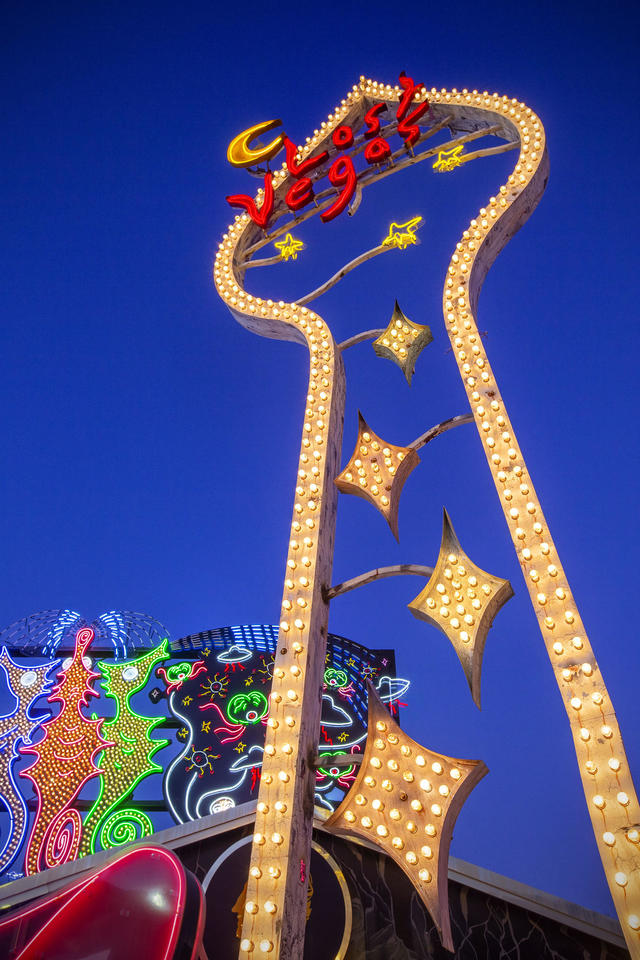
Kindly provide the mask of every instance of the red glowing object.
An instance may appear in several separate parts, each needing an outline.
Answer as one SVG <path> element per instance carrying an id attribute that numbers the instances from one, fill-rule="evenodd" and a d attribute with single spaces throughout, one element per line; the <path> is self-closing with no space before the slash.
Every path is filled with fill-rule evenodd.
<path id="1" fill-rule="evenodd" d="M 272 175 L 269 171 L 264 178 L 264 200 L 259 210 L 253 198 L 248 195 L 241 194 L 228 196 L 226 198 L 227 202 L 233 207 L 239 207 L 244 208 L 254 222 L 265 230 L 273 209 L 274 201 L 274 193 L 273 186 Z"/>
<path id="2" fill-rule="evenodd" d="M 380 123 L 379 114 L 387 109 L 387 104 L 383 102 L 373 105 L 366 113 L 364 119 L 367 129 L 364 134 L 364 138 L 368 140 L 378 136 L 380 129 Z"/>
<path id="3" fill-rule="evenodd" d="M 286 153 L 286 161 L 288 170 L 294 177 L 299 178 L 306 176 L 311 171 L 328 159 L 328 152 L 325 151 L 315 157 L 311 157 L 299 163 L 296 162 L 296 155 L 299 148 L 285 135 L 284 142 Z"/>
<path id="4" fill-rule="evenodd" d="M 302 208 L 312 201 L 314 196 L 312 182 L 309 177 L 304 177 L 299 180 L 295 181 L 289 189 L 285 197 L 285 201 L 290 210 L 296 211 Z"/>
<path id="5" fill-rule="evenodd" d="M 332 140 L 335 146 L 339 149 L 348 149 L 353 145 L 354 137 L 351 127 L 345 125 L 341 125 L 335 129 L 332 135 Z"/>
<path id="6" fill-rule="evenodd" d="M 391 148 L 388 141 L 379 136 L 367 144 L 364 153 L 365 160 L 370 164 L 375 164 L 380 163 L 391 157 Z"/>
<path id="7" fill-rule="evenodd" d="M 192 960 L 205 957 L 201 941 L 204 925 L 204 908 L 202 891 L 196 878 L 184 868 L 174 853 L 163 848 L 146 846 L 129 850 L 99 870 L 3 918 L 0 922 L 0 955 L 10 960 L 81 960 L 99 954 L 102 960 L 138 960 L 142 957 L 159 960 Z"/>
<path id="8" fill-rule="evenodd" d="M 426 100 L 419 104 L 409 113 L 409 107 L 413 100 L 414 94 L 424 88 L 424 84 L 415 84 L 412 78 L 408 77 L 402 72 L 399 77 L 399 82 L 404 91 L 400 100 L 396 114 L 398 121 L 398 133 L 405 141 L 406 146 L 412 147 L 419 138 L 420 132 L 417 122 L 429 109 L 429 101 Z"/>
<path id="9" fill-rule="evenodd" d="M 357 176 L 352 159 L 348 156 L 341 156 L 335 160 L 328 172 L 328 179 L 333 186 L 342 188 L 340 193 L 334 202 L 321 214 L 321 218 L 324 222 L 328 222 L 340 214 L 348 205 L 354 194 L 357 180 Z"/>

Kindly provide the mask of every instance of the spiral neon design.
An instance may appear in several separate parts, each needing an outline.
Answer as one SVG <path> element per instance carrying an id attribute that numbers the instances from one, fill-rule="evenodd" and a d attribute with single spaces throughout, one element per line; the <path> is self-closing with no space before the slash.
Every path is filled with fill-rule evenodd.
<path id="1" fill-rule="evenodd" d="M 126 808 L 110 815 L 102 825 L 98 825 L 92 837 L 91 844 L 92 853 L 96 852 L 96 846 L 98 841 L 102 850 L 107 850 L 127 844 L 153 834 L 153 825 L 149 817 L 143 812 L 135 808 Z"/>
<path id="2" fill-rule="evenodd" d="M 69 808 L 62 811 L 52 822 L 46 836 L 44 853 L 45 867 L 50 868 L 66 863 L 71 860 L 76 859 L 82 830 L 82 820 L 78 811 L 74 808 Z"/>
<path id="3" fill-rule="evenodd" d="M 76 638 L 79 644 L 83 645 L 87 645 L 93 640 L 94 636 L 94 631 L 90 627 L 80 628 L 76 635 Z"/>

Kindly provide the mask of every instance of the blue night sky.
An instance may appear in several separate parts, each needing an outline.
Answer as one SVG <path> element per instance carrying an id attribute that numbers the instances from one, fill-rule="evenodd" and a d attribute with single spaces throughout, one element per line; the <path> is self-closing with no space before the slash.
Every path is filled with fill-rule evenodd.
<path id="1" fill-rule="evenodd" d="M 362 74 L 393 84 L 402 69 L 428 86 L 486 89 L 522 99 L 539 113 L 546 128 L 552 176 L 539 208 L 493 266 L 480 299 L 478 317 L 489 355 L 617 711 L 632 768 L 640 776 L 636 583 L 638 528 L 637 491 L 637 208 L 635 204 L 638 12 L 631 3 L 392 5 L 377 2 L 317 7 L 313 16 L 289 4 L 5 3 L 0 18 L 3 103 L 0 393 L 3 409 L 0 626 L 42 609 L 71 607 L 90 619 L 108 609 L 141 610 L 163 622 L 173 638 L 223 624 L 277 622 L 306 389 L 307 356 L 296 344 L 261 339 L 237 325 L 218 299 L 210 276 L 214 252 L 232 216 L 225 194 L 253 191 L 258 183 L 225 162 L 231 136 L 258 121 L 280 116 L 291 139 L 305 140 Z M 412 618 L 405 606 L 421 589 L 418 578 L 389 579 L 335 601 L 329 629 L 370 646 L 395 646 L 399 672 L 413 680 L 401 721 L 410 735 L 449 756 L 483 758 L 490 770 L 459 815 L 452 854 L 604 913 L 613 911 L 588 820 L 566 718 L 475 428 L 466 425 L 428 445 L 401 498 L 399 547 L 379 514 L 357 497 L 340 497 L 334 581 L 397 562 L 435 563 L 445 504 L 465 551 L 482 567 L 511 580 L 517 594 L 497 617 L 485 650 L 482 712 L 474 707 L 455 653 L 442 634 Z M 383 237 L 389 223 L 422 213 L 421 245 L 368 262 L 315 304 L 340 340 L 364 329 L 386 326 L 396 297 L 410 319 L 431 325 L 435 340 L 419 359 L 412 387 L 366 343 L 345 353 L 348 388 L 343 464 L 353 451 L 358 409 L 387 441 L 406 445 L 433 424 L 469 409 L 441 319 L 441 291 L 449 258 L 460 233 L 510 172 L 514 155 L 505 153 L 440 176 L 426 163 L 365 191 L 359 213 L 324 225 L 316 218 L 298 232 L 308 246 L 299 261 L 250 272 L 250 290 L 280 299 L 300 297 Z"/>

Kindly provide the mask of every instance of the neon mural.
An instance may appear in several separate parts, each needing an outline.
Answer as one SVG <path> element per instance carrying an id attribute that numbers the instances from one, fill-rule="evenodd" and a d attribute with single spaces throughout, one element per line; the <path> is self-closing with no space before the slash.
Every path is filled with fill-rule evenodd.
<path id="1" fill-rule="evenodd" d="M 0 652 L 0 702 L 9 706 L 0 722 L 0 882 L 147 837 L 166 826 L 216 814 L 258 797 L 269 716 L 277 627 L 265 625 L 220 628 L 170 643 L 167 638 L 141 654 L 139 642 L 128 644 L 122 634 L 99 641 L 99 631 L 85 625 L 79 614 L 53 612 L 42 619 L 56 636 L 40 636 L 40 648 L 55 649 L 65 659 L 17 662 L 4 647 Z M 409 683 L 394 676 L 394 658 L 391 650 L 369 650 L 344 638 L 329 635 L 318 768 L 316 772 L 316 805 L 330 814 L 339 806 L 355 777 L 367 730 L 367 681 L 371 682 L 396 719 Z M 126 615 L 109 613 L 115 631 Z M 11 650 L 21 647 L 15 633 Z M 338 759 L 356 756 L 353 764 Z M 105 645 L 113 655 L 102 658 Z"/>

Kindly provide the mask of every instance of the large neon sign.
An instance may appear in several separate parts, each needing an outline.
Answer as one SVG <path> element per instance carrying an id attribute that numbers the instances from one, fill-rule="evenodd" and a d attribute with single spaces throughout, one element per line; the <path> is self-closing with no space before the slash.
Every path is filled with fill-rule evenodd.
<path id="1" fill-rule="evenodd" d="M 281 122 L 275 121 L 255 125 L 234 138 L 228 148 L 228 159 L 233 165 L 247 167 L 272 158 L 284 147 L 286 154 L 285 168 L 292 179 L 284 197 L 284 202 L 290 211 L 297 213 L 316 199 L 314 189 L 325 175 L 339 195 L 320 213 L 322 222 L 329 222 L 347 209 L 354 196 L 359 178 L 352 155 L 348 151 L 358 145 L 367 166 L 378 166 L 392 157 L 392 148 L 388 140 L 381 135 L 381 114 L 388 114 L 390 103 L 386 100 L 379 100 L 368 109 L 364 117 L 364 144 L 356 143 L 352 125 L 342 122 L 331 131 L 331 142 L 338 154 L 329 165 L 329 150 L 316 152 L 308 145 L 300 149 L 284 134 L 280 134 L 267 146 L 258 150 L 250 149 L 250 142 L 261 133 L 273 128 Z M 423 120 L 430 106 L 424 86 L 401 72 L 399 82 L 403 91 L 395 110 L 396 131 L 408 149 L 412 149 L 420 135 L 419 121 Z M 236 194 L 226 197 L 230 206 L 244 209 L 256 225 L 268 230 L 274 212 L 275 182 L 274 174 L 268 170 L 264 176 L 262 203 L 259 208 L 251 195 Z"/>
<path id="2" fill-rule="evenodd" d="M 298 152 L 290 142 L 284 168 L 267 174 L 257 198 L 235 195 L 229 202 L 243 209 L 225 233 L 216 258 L 214 277 L 219 294 L 239 323 L 262 336 L 302 342 L 309 350 L 309 383 L 283 592 L 280 637 L 267 742 L 273 758 L 264 764 L 248 893 L 240 955 L 247 958 L 258 948 L 281 958 L 293 958 L 303 938 L 304 892 L 297 880 L 298 863 L 308 855 L 311 825 L 302 812 L 308 777 L 299 759 L 312 752 L 319 716 L 323 650 L 331 594 L 321 587 L 330 581 L 336 510 L 335 479 L 343 491 L 366 497 L 383 512 L 394 531 L 403 470 L 390 477 L 383 474 L 377 450 L 371 457 L 368 437 L 381 447 L 381 439 L 361 423 L 359 447 L 342 475 L 339 469 L 345 386 L 341 350 L 371 338 L 370 330 L 338 345 L 324 319 L 308 305 L 363 261 L 402 246 L 383 243 L 347 264 L 328 282 L 293 302 L 254 295 L 244 285 L 248 269 L 276 262 L 278 258 L 255 260 L 256 253 L 317 212 L 326 223 L 348 207 L 355 213 L 361 188 L 428 158 L 435 173 L 453 173 L 462 163 L 512 150 L 518 151 L 512 172 L 463 230 L 447 269 L 443 294 L 443 319 L 472 412 L 438 425 L 410 445 L 412 451 L 458 423 L 475 422 L 569 720 L 591 822 L 610 890 L 632 955 L 640 958 L 640 872 L 639 835 L 640 810 L 615 713 L 476 324 L 477 300 L 492 261 L 535 208 L 547 182 L 548 162 L 543 125 L 532 109 L 512 98 L 475 90 L 425 90 L 405 76 L 395 88 L 362 77 Z M 477 701 L 484 620 L 496 612 L 477 595 L 478 608 L 455 599 L 462 590 L 464 564 L 444 559 L 428 588 L 412 604 L 413 611 L 435 623 L 452 639 L 452 620 L 458 620 L 456 647 Z M 465 153 L 464 145 L 489 137 L 498 144 Z M 405 141 L 400 151 L 390 151 L 389 137 L 397 131 Z M 352 154 L 363 147 L 366 166 L 357 173 Z M 389 574 L 374 571 L 354 580 L 355 585 Z M 426 141 L 445 130 L 452 136 L 433 146 Z M 276 908 L 267 912 L 259 902 L 258 888 Z M 329 188 L 315 190 L 326 171 Z M 498 577 L 485 585 L 498 595 Z M 290 814 L 285 829 L 282 822 L 283 805 Z M 305 536 L 304 564 L 298 549 Z"/>

